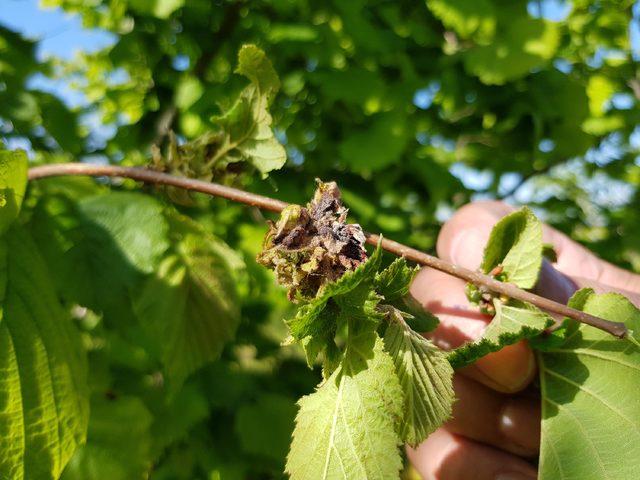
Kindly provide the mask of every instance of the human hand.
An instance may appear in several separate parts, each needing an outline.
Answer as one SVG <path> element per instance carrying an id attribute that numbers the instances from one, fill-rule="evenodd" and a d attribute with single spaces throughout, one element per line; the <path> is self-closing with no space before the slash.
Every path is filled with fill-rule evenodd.
<path id="1" fill-rule="evenodd" d="M 536 373 L 535 357 L 526 342 L 522 341 L 482 358 L 472 365 L 457 371 L 454 380 L 457 402 L 453 405 L 453 418 L 415 449 L 408 449 L 408 455 L 415 468 L 427 480 L 516 480 L 535 479 L 537 475 L 535 465 L 540 443 L 540 395 L 530 384 Z M 545 225 L 543 231 L 544 241 L 553 245 L 559 259 L 554 266 L 544 261 L 536 293 L 565 304 L 576 288 L 590 287 L 598 292 L 619 291 L 640 307 L 640 277 L 603 261 L 563 234 Z M 442 348 L 451 349 L 480 336 L 485 326 L 491 319 L 469 305 L 464 292 L 464 281 L 425 267 L 416 278 L 410 291 L 424 306 L 440 318 L 440 326 L 428 336 Z M 493 225 L 513 209 L 502 202 L 479 202 L 462 207 L 442 228 L 437 243 L 439 257 L 473 270 L 479 268 L 483 250 Z"/>

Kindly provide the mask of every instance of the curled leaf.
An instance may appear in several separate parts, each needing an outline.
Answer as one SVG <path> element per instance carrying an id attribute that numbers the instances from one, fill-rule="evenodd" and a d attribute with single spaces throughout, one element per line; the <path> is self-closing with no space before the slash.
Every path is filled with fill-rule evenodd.
<path id="1" fill-rule="evenodd" d="M 522 302 L 515 302 L 511 305 L 504 305 L 496 299 L 494 303 L 496 311 L 495 317 L 485 330 L 482 337 L 474 342 L 468 343 L 450 353 L 448 358 L 453 367 L 457 368 L 467 365 L 492 352 L 497 351 L 507 345 L 513 344 L 520 340 L 537 336 L 554 323 L 553 318 L 533 305 Z"/>
<path id="2" fill-rule="evenodd" d="M 168 145 L 164 157 L 157 145 L 152 148 L 152 168 L 181 176 L 209 181 L 213 179 L 229 183 L 250 165 L 264 175 L 283 166 L 286 161 L 286 150 L 275 137 L 272 127 L 272 119 L 268 107 L 279 89 L 280 83 L 277 75 L 271 63 L 263 51 L 254 45 L 244 45 L 239 52 L 236 72 L 248 78 L 251 83 L 244 88 L 229 108 L 211 118 L 212 126 L 211 130 L 188 142 L 180 143 L 175 135 L 170 131 Z M 184 204 L 192 203 L 189 194 L 175 189 L 168 189 L 169 194 L 174 201 Z"/>

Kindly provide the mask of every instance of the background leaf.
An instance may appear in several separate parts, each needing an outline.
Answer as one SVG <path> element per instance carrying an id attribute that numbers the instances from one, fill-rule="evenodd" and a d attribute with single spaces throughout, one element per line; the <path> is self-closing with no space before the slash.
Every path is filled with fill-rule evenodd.
<path id="1" fill-rule="evenodd" d="M 292 399 L 279 395 L 265 395 L 255 403 L 243 406 L 238 412 L 236 420 L 235 429 L 245 450 L 250 453 L 272 459 L 283 466 L 289 447 L 297 409 L 295 403 Z"/>
<path id="2" fill-rule="evenodd" d="M 0 148 L 0 235 L 5 232 L 18 215 L 26 191 L 28 162 L 25 151 L 7 151 Z"/>
<path id="3" fill-rule="evenodd" d="M 609 0 L 508 2 L 495 0 L 418 0 L 410 2 L 307 2 L 303 0 L 246 3 L 233 1 L 43 0 L 41 10 L 32 1 L 3 3 L 0 12 L 0 141 L 7 149 L 26 149 L 32 165 L 76 161 L 148 166 L 150 145 L 159 145 L 166 155 L 171 130 L 188 166 L 201 162 L 203 177 L 213 176 L 248 190 L 299 204 L 309 199 L 315 177 L 339 182 L 352 217 L 367 231 L 382 232 L 407 245 L 434 254 L 441 223 L 471 199 L 507 200 L 512 205 L 530 205 L 545 221 L 601 257 L 625 269 L 640 272 L 640 178 L 638 132 L 640 105 L 636 93 L 638 6 Z M 162 422 L 155 418 L 152 435 L 168 445 L 153 448 L 153 478 L 160 480 L 279 478 L 283 475 L 272 460 L 245 452 L 235 430 L 238 409 L 272 393 L 295 399 L 313 390 L 320 372 L 307 368 L 305 354 L 294 345 L 280 347 L 288 332 L 281 320 L 295 315 L 270 273 L 254 262 L 264 234 L 263 218 L 255 210 L 198 195 L 189 196 L 179 210 L 242 255 L 250 274 L 238 280 L 240 320 L 234 343 L 224 348 L 218 361 L 197 369 L 177 392 L 170 392 L 158 347 L 133 315 L 132 297 L 151 274 L 140 271 L 100 227 L 83 240 L 84 222 L 73 208 L 42 215 L 43 206 L 68 196 L 76 205 L 84 196 L 141 189 L 130 181 L 57 178 L 30 182 L 20 217 L 37 241 L 60 299 L 72 310 L 89 351 L 94 395 L 111 393 L 138 398 L 155 417 L 171 419 L 169 397 L 179 399 L 186 388 L 204 397 L 208 415 L 203 415 L 202 400 L 184 404 L 182 434 L 162 438 Z M 228 111 L 250 81 L 235 73 L 240 48 L 248 43 L 260 46 L 283 82 L 268 108 L 272 131 L 289 160 L 266 181 L 250 173 L 255 167 L 245 161 L 224 165 L 223 173 L 204 168 L 222 141 L 216 118 Z M 236 128 L 253 124 L 253 112 L 247 107 Z M 333 359 L 337 362 L 346 331 L 337 334 Z M 167 253 L 162 251 L 152 263 L 154 273 Z M 147 216 L 138 228 L 154 223 Z"/>
<path id="4" fill-rule="evenodd" d="M 87 369 L 85 354 L 80 344 L 79 335 L 67 314 L 62 308 L 52 287 L 49 274 L 31 239 L 25 231 L 15 226 L 0 241 L 0 254 L 2 265 L 0 269 L 1 302 L 0 319 L 0 450 L 0 477 L 15 479 L 57 479 L 78 446 L 85 441 L 89 411 L 88 406 Z"/>
<path id="5" fill-rule="evenodd" d="M 218 358 L 224 345 L 234 336 L 239 320 L 238 295 L 236 285 L 239 273 L 243 267 L 242 260 L 226 245 L 211 235 L 207 234 L 200 226 L 186 217 L 171 213 L 171 233 L 174 243 L 169 254 L 162 261 L 156 274 L 152 275 L 134 300 L 134 307 L 139 320 L 160 346 L 162 358 L 166 372 L 176 389 L 193 372 L 201 366 Z"/>
<path id="6" fill-rule="evenodd" d="M 138 285 L 146 274 L 150 274 L 157 266 L 164 253 L 169 248 L 168 227 L 161 203 L 151 197 L 138 193 L 113 192 L 108 194 L 88 195 L 78 198 L 68 194 L 49 196 L 38 205 L 30 229 L 48 264 L 55 273 L 53 280 L 62 298 L 105 315 L 108 322 L 129 325 L 133 323 L 133 317 L 129 291 Z"/>
<path id="7" fill-rule="evenodd" d="M 87 444 L 79 449 L 70 462 L 62 477 L 63 480 L 100 480 L 106 478 L 114 480 L 141 480 L 147 478 L 151 460 L 151 438 L 149 429 L 152 422 L 152 416 L 143 403 L 135 397 L 123 397 L 115 398 L 93 397 L 91 404 L 91 416 Z"/>

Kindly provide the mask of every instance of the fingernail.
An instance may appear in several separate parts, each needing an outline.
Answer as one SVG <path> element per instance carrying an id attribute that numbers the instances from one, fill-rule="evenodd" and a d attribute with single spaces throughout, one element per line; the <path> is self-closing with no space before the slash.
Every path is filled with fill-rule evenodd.
<path id="1" fill-rule="evenodd" d="M 497 475 L 495 480 L 536 480 L 536 477 L 532 475 L 526 474 L 519 472 L 505 472 Z"/>
<path id="2" fill-rule="evenodd" d="M 482 232 L 474 228 L 462 230 L 458 233 L 454 237 L 451 243 L 451 260 L 456 264 L 474 270 L 478 268 L 482 260 L 482 252 L 485 244 L 488 239 L 487 232 Z"/>
<path id="3" fill-rule="evenodd" d="M 535 357 L 527 345 L 523 341 L 512 345 L 508 346 L 499 351 L 486 356 L 478 360 L 475 364 L 480 373 L 486 376 L 488 382 L 492 382 L 491 386 L 504 393 L 513 393 L 520 390 L 529 384 L 535 372 Z"/>

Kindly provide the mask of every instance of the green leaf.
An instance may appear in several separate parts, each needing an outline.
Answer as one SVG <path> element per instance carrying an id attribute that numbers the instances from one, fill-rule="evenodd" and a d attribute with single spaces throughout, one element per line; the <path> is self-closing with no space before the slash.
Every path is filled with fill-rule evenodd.
<path id="1" fill-rule="evenodd" d="M 370 172 L 380 170 L 399 161 L 406 148 L 410 137 L 406 125 L 406 118 L 402 113 L 386 112 L 375 116 L 370 125 L 365 128 L 354 131 L 339 145 L 339 152 L 343 162 L 357 171 Z"/>
<path id="2" fill-rule="evenodd" d="M 602 117 L 606 112 L 607 103 L 613 94 L 616 93 L 616 85 L 611 79 L 603 75 L 594 75 L 589 78 L 586 90 L 586 92 L 589 98 L 589 109 L 592 116 L 597 117 Z"/>
<path id="3" fill-rule="evenodd" d="M 11 228 L 0 242 L 0 445 L 0 477 L 14 480 L 31 479 L 57 479 L 78 446 L 84 442 L 87 428 L 88 408 L 87 364 L 78 333 L 60 304 L 45 265 L 30 237 L 21 228 Z"/>
<path id="4" fill-rule="evenodd" d="M 557 252 L 553 244 L 549 243 L 543 243 L 543 248 L 542 253 L 544 258 L 548 260 L 551 263 L 557 263 L 558 259 Z"/>
<path id="5" fill-rule="evenodd" d="M 93 195 L 76 200 L 65 195 L 51 195 L 41 201 L 37 207 L 29 226 L 47 262 L 56 274 L 53 278 L 60 296 L 69 302 L 74 302 L 106 315 L 110 321 L 123 324 L 132 319 L 129 290 L 136 287 L 142 280 L 144 275 L 154 271 L 169 246 L 167 222 L 163 214 L 163 207 L 161 203 L 149 196 L 136 193 L 112 192 L 107 194 Z"/>
<path id="6" fill-rule="evenodd" d="M 261 94 L 258 89 L 250 86 L 245 89 L 232 108 L 222 116 L 213 119 L 224 128 L 224 141 L 212 163 L 217 164 L 226 164 L 244 161 L 251 163 L 263 174 L 282 167 L 286 161 L 286 153 L 283 147 L 275 137 L 271 128 L 272 118 L 267 109 L 267 97 Z"/>
<path id="7" fill-rule="evenodd" d="M 173 445 L 189 439 L 191 430 L 200 424 L 210 416 L 209 402 L 203 389 L 194 382 L 185 384 L 175 395 L 165 395 L 163 391 L 158 392 L 160 398 L 155 402 L 149 404 L 154 421 L 150 429 L 150 436 L 152 440 L 152 457 L 157 458 Z M 228 388 L 228 384 L 220 385 L 220 388 Z"/>
<path id="8" fill-rule="evenodd" d="M 209 163 L 219 168 L 233 162 L 248 161 L 264 174 L 282 167 L 286 161 L 286 153 L 284 148 L 275 137 L 271 127 L 272 118 L 267 108 L 279 87 L 279 80 L 270 62 L 263 51 L 252 45 L 245 45 L 240 51 L 237 71 L 250 79 L 252 83 L 243 90 L 233 106 L 221 116 L 213 118 L 213 121 L 222 127 L 223 138 L 218 150 Z"/>
<path id="9" fill-rule="evenodd" d="M 412 330 L 419 333 L 427 333 L 432 331 L 439 325 L 439 318 L 435 315 L 425 309 L 422 304 L 410 295 L 406 295 L 406 296 L 392 304 L 393 306 L 401 311 L 405 320 Z"/>
<path id="10" fill-rule="evenodd" d="M 400 426 L 400 435 L 403 441 L 414 447 L 439 427 L 450 417 L 454 398 L 452 382 L 453 370 L 447 359 L 446 354 L 421 335 L 411 330 L 397 310 L 391 317 L 384 336 L 385 349 L 393 359 L 397 376 L 404 394 L 404 416 Z"/>
<path id="11" fill-rule="evenodd" d="M 566 341 L 567 337 L 572 336 L 580 326 L 581 323 L 571 318 L 564 318 L 560 326 L 555 326 L 553 330 L 542 336 L 535 337 L 530 339 L 530 346 L 536 350 L 545 351 L 559 347 Z M 585 304 L 588 299 L 595 291 L 590 288 L 584 288 L 575 292 L 569 300 L 567 305 L 572 308 L 579 310 L 583 310 Z"/>
<path id="12" fill-rule="evenodd" d="M 271 62 L 263 51 L 255 45 L 250 44 L 243 45 L 238 54 L 238 65 L 236 69 L 236 73 L 243 75 L 249 79 L 263 95 L 265 95 L 270 99 L 276 94 L 280 87 L 280 82 L 277 74 L 273 67 Z"/>
<path id="13" fill-rule="evenodd" d="M 192 75 L 185 75 L 177 85 L 175 93 L 175 105 L 182 110 L 187 110 L 202 97 L 205 91 L 201 81 L 196 77 Z"/>
<path id="14" fill-rule="evenodd" d="M 470 73 L 477 76 L 483 83 L 491 85 L 501 85 L 529 74 L 533 68 L 542 66 L 553 57 L 559 45 L 560 39 L 560 30 L 555 23 L 529 17 L 525 12 L 519 12 L 510 17 L 503 13 L 503 20 L 497 25 L 495 38 L 489 44 L 475 46 L 464 52 L 464 62 L 466 70 Z M 512 9 L 506 9 L 508 13 Z"/>
<path id="15" fill-rule="evenodd" d="M 87 444 L 79 449 L 70 462 L 62 477 L 62 480 L 143 480 L 147 478 L 151 465 L 151 444 L 152 440 L 149 429 L 153 418 L 141 400 L 137 397 L 125 396 L 109 399 L 97 394 L 91 400 L 91 416 Z"/>
<path id="16" fill-rule="evenodd" d="M 466 344 L 450 352 L 448 358 L 454 368 L 459 368 L 471 363 L 488 354 L 499 350 L 507 345 L 513 344 L 521 340 L 537 336 L 552 325 L 554 321 L 550 316 L 533 305 L 512 300 L 512 305 L 504 305 L 496 298 L 494 304 L 496 311 L 494 318 L 485 330 L 481 338 L 471 343 Z"/>
<path id="17" fill-rule="evenodd" d="M 405 320 L 415 332 L 425 333 L 431 331 L 438 325 L 439 321 L 437 317 L 424 309 L 422 305 L 409 294 L 409 290 L 413 279 L 419 270 L 419 267 L 409 268 L 405 259 L 401 257 L 395 260 L 384 270 L 377 274 L 374 283 L 376 291 L 384 298 L 384 303 L 391 305 L 402 312 Z"/>
<path id="18" fill-rule="evenodd" d="M 49 93 L 38 91 L 31 92 L 40 109 L 39 116 L 41 119 L 42 125 L 63 151 L 78 155 L 82 150 L 84 139 L 79 132 L 77 117 L 77 113 L 71 111 L 60 98 L 55 95 Z"/>
<path id="19" fill-rule="evenodd" d="M 426 0 L 427 5 L 434 15 L 439 18 L 446 27 L 452 29 L 463 38 L 475 38 L 478 40 L 486 42 L 492 38 L 496 27 L 496 17 L 492 3 L 487 0 Z"/>
<path id="20" fill-rule="evenodd" d="M 340 301 L 340 299 L 345 297 L 362 283 L 372 283 L 382 260 L 382 251 L 379 245 L 369 259 L 354 270 L 347 272 L 335 282 L 325 284 L 312 301 L 300 307 L 295 317 L 287 322 L 290 328 L 292 336 L 297 339 L 301 339 L 307 336 L 322 332 L 331 320 L 331 316 L 327 317 L 324 313 L 330 300 Z M 329 315 L 336 315 L 336 311 L 328 311 Z"/>
<path id="21" fill-rule="evenodd" d="M 129 3 L 131 9 L 140 14 L 153 16 L 159 19 L 166 19 L 170 17 L 173 12 L 174 12 L 184 6 L 185 0 L 131 0 Z"/>
<path id="22" fill-rule="evenodd" d="M 322 70 L 314 72 L 310 75 L 310 80 L 321 89 L 327 102 L 345 102 L 351 104 L 357 104 L 364 105 L 368 103 L 379 103 L 381 94 L 384 93 L 385 85 L 379 73 L 370 71 L 363 68 L 352 67 L 347 70 Z"/>
<path id="23" fill-rule="evenodd" d="M 268 458 L 280 464 L 287 455 L 297 409 L 293 400 L 285 396 L 273 394 L 264 394 L 255 403 L 242 405 L 237 411 L 235 429 L 239 437 L 243 450 L 248 453 Z"/>
<path id="24" fill-rule="evenodd" d="M 82 199 L 78 204 L 80 214 L 85 222 L 91 223 L 94 228 L 102 230 L 103 235 L 108 235 L 116 248 L 120 251 L 126 260 L 139 271 L 145 273 L 151 273 L 157 265 L 158 260 L 168 247 L 167 233 L 168 229 L 167 224 L 162 214 L 163 208 L 160 202 L 152 197 L 138 193 L 120 192 L 112 192 L 106 195 L 98 195 Z"/>
<path id="25" fill-rule="evenodd" d="M 27 183 L 28 160 L 25 151 L 8 151 L 0 149 L 0 235 L 3 234 L 17 217 L 24 197 Z"/>
<path id="26" fill-rule="evenodd" d="M 242 262 L 235 253 L 220 240 L 207 233 L 198 224 L 183 216 L 170 213 L 171 229 L 174 245 L 162 261 L 157 271 L 150 277 L 134 300 L 134 310 L 144 327 L 160 346 L 162 360 L 167 374 L 176 388 L 193 372 L 205 364 L 218 358 L 224 346 L 234 335 L 240 319 L 239 301 L 235 283 L 238 279 L 238 269 L 242 268 Z"/>
<path id="27" fill-rule="evenodd" d="M 506 275 L 506 281 L 516 284 L 518 287 L 528 289 L 534 287 L 537 281 L 542 262 L 543 243 L 542 238 L 542 225 L 530 209 L 524 207 L 500 220 L 493 228 L 484 252 L 481 268 L 484 273 L 488 273 L 495 267 L 501 264 Z"/>
<path id="28" fill-rule="evenodd" d="M 222 180 L 236 177 L 240 169 L 229 167 L 235 163 L 248 163 L 264 175 L 273 170 L 280 169 L 286 162 L 286 150 L 274 135 L 269 107 L 280 87 L 280 81 L 270 61 L 262 50 L 254 45 L 245 45 L 239 50 L 236 72 L 248 78 L 252 82 L 241 91 L 235 101 L 226 103 L 232 105 L 210 119 L 212 124 L 210 130 L 189 142 L 178 145 L 175 135 L 171 134 L 166 154 L 162 156 L 159 149 L 154 150 L 153 167 L 179 175 L 209 181 L 213 179 Z M 176 90 L 175 99 L 178 106 L 185 110 L 192 110 L 196 101 L 204 103 L 202 86 L 197 78 L 190 76 L 183 76 Z M 169 189 L 170 197 L 179 203 L 189 204 L 189 198 L 184 192 Z"/>
<path id="29" fill-rule="evenodd" d="M 304 397 L 299 401 L 300 409 L 297 416 L 290 453 L 287 459 L 286 470 L 292 480 L 305 479 L 339 479 L 348 480 L 359 478 L 386 480 L 398 478 L 402 463 L 398 448 L 400 441 L 396 432 L 402 412 L 402 392 L 396 376 L 391 358 L 383 351 L 382 342 L 378 339 L 373 357 L 368 362 L 368 368 L 351 375 L 348 369 L 340 368 L 312 394 Z"/>
<path id="30" fill-rule="evenodd" d="M 596 328 L 582 325 L 567 337 L 563 345 L 539 354 L 539 366 L 542 401 L 542 434 L 539 472 L 541 479 L 601 479 L 634 480 L 638 477 L 637 461 L 640 456 L 640 364 L 640 349 L 628 340 L 619 340 Z M 598 295 L 584 291 L 579 293 L 583 311 L 613 321 L 623 321 L 633 331 L 640 331 L 640 311 L 623 296 L 612 293 Z"/>
<path id="31" fill-rule="evenodd" d="M 377 292 L 383 296 L 388 303 L 399 299 L 407 295 L 412 281 L 419 269 L 418 267 L 410 268 L 403 257 L 399 257 L 392 262 L 387 268 L 376 274 L 375 280 L 374 284 Z"/>
<path id="32" fill-rule="evenodd" d="M 379 299 L 373 288 L 373 282 L 382 259 L 381 249 L 379 245 L 369 259 L 354 270 L 347 272 L 335 282 L 325 284 L 318 293 L 315 299 L 299 308 L 294 318 L 287 321 L 292 337 L 300 341 L 305 353 L 308 365 L 312 366 L 318 354 L 326 349 L 325 368 L 325 373 L 331 373 L 339 360 L 340 356 L 334 342 L 334 337 L 339 327 L 356 318 L 375 329 L 375 322 L 381 318 L 380 314 L 374 311 Z"/>

